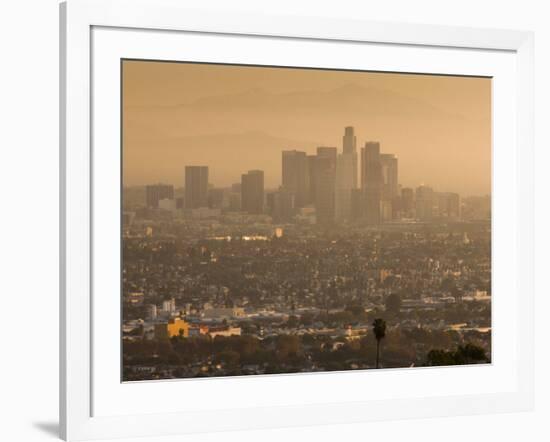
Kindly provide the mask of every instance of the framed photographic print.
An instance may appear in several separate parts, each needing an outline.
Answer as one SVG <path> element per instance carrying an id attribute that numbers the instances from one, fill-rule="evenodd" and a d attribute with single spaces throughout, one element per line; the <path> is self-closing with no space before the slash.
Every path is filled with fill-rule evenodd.
<path id="1" fill-rule="evenodd" d="M 525 32 L 441 27 L 190 10 L 174 1 L 71 0 L 61 5 L 61 429 L 66 440 L 187 433 L 523 410 L 533 407 L 532 287 L 533 156 L 532 125 L 532 34 Z"/>

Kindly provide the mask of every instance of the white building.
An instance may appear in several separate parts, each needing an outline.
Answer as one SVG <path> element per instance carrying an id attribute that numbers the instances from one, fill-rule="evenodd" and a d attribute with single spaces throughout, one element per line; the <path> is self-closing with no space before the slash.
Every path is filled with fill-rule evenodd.
<path id="1" fill-rule="evenodd" d="M 239 327 L 226 327 L 228 328 L 218 329 L 212 329 L 208 331 L 208 335 L 209 334 L 211 338 L 213 338 L 217 336 L 222 336 L 226 337 L 233 336 L 240 336 L 241 334 L 241 328 Z"/>
<path id="2" fill-rule="evenodd" d="M 172 298 L 168 300 L 164 300 L 162 304 L 162 311 L 165 313 L 172 313 L 176 311 L 175 299 L 173 298 Z"/>

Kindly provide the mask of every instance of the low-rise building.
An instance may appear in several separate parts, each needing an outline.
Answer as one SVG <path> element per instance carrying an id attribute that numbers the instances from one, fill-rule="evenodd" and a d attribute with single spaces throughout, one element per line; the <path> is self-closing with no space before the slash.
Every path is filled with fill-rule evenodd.
<path id="1" fill-rule="evenodd" d="M 245 313 L 244 308 L 238 307 L 234 307 L 232 308 L 209 308 L 204 310 L 203 317 L 206 319 L 230 319 L 241 318 L 245 317 Z"/>
<path id="2" fill-rule="evenodd" d="M 211 338 L 215 338 L 217 336 L 229 337 L 230 336 L 240 336 L 241 334 L 241 327 L 223 326 L 221 327 L 208 327 L 208 329 L 207 333 Z"/>
<path id="3" fill-rule="evenodd" d="M 154 332 L 156 338 L 170 338 L 174 336 L 178 336 L 189 337 L 190 328 L 190 324 L 186 321 L 180 318 L 172 318 L 166 323 L 159 324 L 155 324 Z"/>

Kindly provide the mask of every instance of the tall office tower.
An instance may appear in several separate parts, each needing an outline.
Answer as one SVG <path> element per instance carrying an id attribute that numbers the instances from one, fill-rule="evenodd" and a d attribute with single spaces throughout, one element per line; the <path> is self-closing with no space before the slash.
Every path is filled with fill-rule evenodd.
<path id="1" fill-rule="evenodd" d="M 306 153 L 304 152 L 294 150 L 282 151 L 282 186 L 287 191 L 295 194 L 295 202 L 297 207 L 303 207 L 308 203 L 309 195 L 309 184 L 308 161 Z"/>
<path id="2" fill-rule="evenodd" d="M 348 126 L 350 127 L 345 127 L 345 130 L 343 138 L 343 153 L 352 153 L 356 152 L 356 137 L 354 131 L 354 127 Z"/>
<path id="3" fill-rule="evenodd" d="M 357 188 L 357 162 L 356 139 L 353 127 L 346 127 L 343 139 L 343 153 L 338 155 L 336 167 L 335 202 L 335 215 L 336 221 L 340 222 L 351 221 L 352 207 L 351 194 L 353 189 Z"/>
<path id="4" fill-rule="evenodd" d="M 382 177 L 382 190 L 381 213 L 381 218 L 382 222 L 390 221 L 393 217 L 393 206 L 394 200 L 398 195 L 398 160 L 394 154 L 380 154 L 380 158 Z"/>
<path id="5" fill-rule="evenodd" d="M 432 188 L 427 186 L 421 185 L 416 190 L 416 218 L 423 221 L 431 221 L 433 217 L 434 193 Z"/>
<path id="6" fill-rule="evenodd" d="M 380 154 L 380 158 L 382 174 L 383 184 L 383 193 L 382 198 L 390 200 L 397 196 L 399 192 L 398 181 L 398 161 L 397 157 L 393 154 Z"/>
<path id="7" fill-rule="evenodd" d="M 218 209 L 222 208 L 224 201 L 225 196 L 225 192 L 224 189 L 220 188 L 212 188 L 208 190 L 208 207 L 214 209 Z"/>
<path id="8" fill-rule="evenodd" d="M 274 221 L 275 219 L 275 204 L 277 191 L 270 191 L 272 192 L 267 192 L 265 196 L 265 205 L 266 213 L 272 217 Z"/>
<path id="9" fill-rule="evenodd" d="M 278 191 L 271 192 L 266 195 L 266 205 L 270 214 L 275 222 L 290 222 L 296 213 L 295 194 L 281 187 Z"/>
<path id="10" fill-rule="evenodd" d="M 317 147 L 317 158 L 327 158 L 331 160 L 334 164 L 334 166 L 335 166 L 337 158 L 337 149 L 336 147 L 332 147 L 320 146 L 321 147 Z"/>
<path id="11" fill-rule="evenodd" d="M 411 188 L 403 188 L 401 191 L 401 200 L 402 216 L 405 218 L 415 218 L 415 211 L 414 190 Z"/>
<path id="12" fill-rule="evenodd" d="M 381 220 L 381 206 L 383 182 L 381 162 L 380 159 L 380 142 L 367 142 L 361 152 L 361 184 L 365 201 L 364 206 L 366 223 L 372 225 L 380 224 Z"/>
<path id="13" fill-rule="evenodd" d="M 208 206 L 208 175 L 209 171 L 208 166 L 185 166 L 185 209 L 193 209 Z"/>
<path id="14" fill-rule="evenodd" d="M 403 218 L 402 199 L 401 195 L 396 195 L 398 196 L 393 197 L 391 201 L 392 219 L 397 220 Z"/>
<path id="15" fill-rule="evenodd" d="M 338 155 L 337 159 L 335 177 L 335 218 L 337 222 L 344 222 L 351 221 L 352 211 L 352 190 L 356 188 L 354 181 L 354 176 L 353 171 L 356 164 L 357 155 L 344 153 Z"/>
<path id="16" fill-rule="evenodd" d="M 252 214 L 259 214 L 263 213 L 264 199 L 264 172 L 260 170 L 251 170 L 241 176 L 241 198 L 242 210 Z"/>
<path id="17" fill-rule="evenodd" d="M 336 174 L 337 148 L 333 147 L 317 147 L 317 157 L 315 163 L 315 173 L 316 179 L 315 188 L 316 196 L 315 203 L 317 223 L 322 224 L 329 224 L 334 222 L 335 212 L 335 190 Z"/>
<path id="18" fill-rule="evenodd" d="M 308 204 L 315 204 L 316 188 L 316 174 L 315 176 L 316 169 L 316 163 L 317 155 L 313 154 L 314 155 L 307 155 L 308 174 L 309 180 L 309 187 Z"/>
<path id="19" fill-rule="evenodd" d="M 439 217 L 451 218 L 457 220 L 460 216 L 460 196 L 456 193 L 445 192 L 436 194 L 437 206 L 437 213 Z"/>
<path id="20" fill-rule="evenodd" d="M 231 211 L 241 211 L 242 207 L 241 195 L 240 191 L 238 192 L 230 192 L 228 196 L 228 210 Z"/>
<path id="21" fill-rule="evenodd" d="M 358 164 L 356 143 L 356 137 L 354 131 L 354 127 L 348 126 L 345 130 L 343 138 L 343 154 L 348 155 L 354 155 L 353 176 L 352 180 L 353 184 L 353 188 L 358 188 Z"/>
<path id="22" fill-rule="evenodd" d="M 172 185 L 158 184 L 153 185 L 146 185 L 146 206 L 149 208 L 159 208 L 159 201 L 163 199 L 174 199 L 174 188 Z"/>

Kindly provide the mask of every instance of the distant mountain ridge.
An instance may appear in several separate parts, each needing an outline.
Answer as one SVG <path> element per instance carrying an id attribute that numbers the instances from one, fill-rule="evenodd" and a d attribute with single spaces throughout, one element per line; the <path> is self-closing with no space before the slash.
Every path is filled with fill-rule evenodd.
<path id="1" fill-rule="evenodd" d="M 200 98 L 190 102 L 166 106 L 175 109 L 213 112 L 213 109 L 222 112 L 228 110 L 237 110 L 272 112 L 305 109 L 313 110 L 317 109 L 325 111 L 326 106 L 343 108 L 355 112 L 360 112 L 364 115 L 410 115 L 421 114 L 425 116 L 431 115 L 439 117 L 446 116 L 456 118 L 464 118 L 464 116 L 447 112 L 423 100 L 418 99 L 386 89 L 363 87 L 353 83 L 349 83 L 340 87 L 326 91 L 307 90 L 283 93 L 272 93 L 260 88 L 252 88 L 238 93 L 223 95 L 214 95 Z M 140 106 L 132 106 L 136 108 Z"/>

